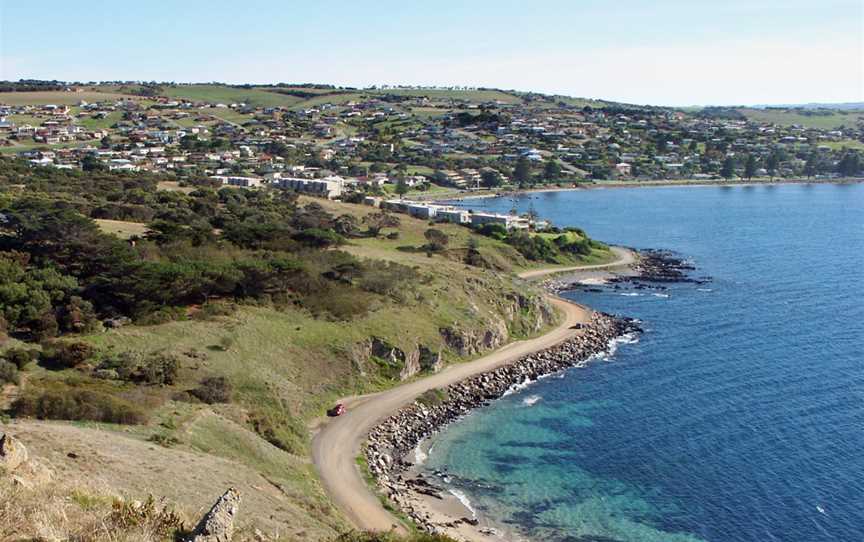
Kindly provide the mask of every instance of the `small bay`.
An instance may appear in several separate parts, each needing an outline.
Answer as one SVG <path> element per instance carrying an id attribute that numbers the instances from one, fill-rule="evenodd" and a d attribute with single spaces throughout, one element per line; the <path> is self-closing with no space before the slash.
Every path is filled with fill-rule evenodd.
<path id="1" fill-rule="evenodd" d="M 424 470 L 444 473 L 451 488 L 465 494 L 479 514 L 507 530 L 533 540 L 598 542 L 627 541 L 864 541 L 864 185 L 819 185 L 633 188 L 534 193 L 511 198 L 464 200 L 462 206 L 479 210 L 534 212 L 560 226 L 576 225 L 604 242 L 640 248 L 668 249 L 696 265 L 696 275 L 711 277 L 709 284 L 672 284 L 665 290 L 602 290 L 564 294 L 599 310 L 639 318 L 645 330 L 637 342 L 618 345 L 614 353 L 583 368 L 546 378 L 465 417 L 431 439 Z"/>

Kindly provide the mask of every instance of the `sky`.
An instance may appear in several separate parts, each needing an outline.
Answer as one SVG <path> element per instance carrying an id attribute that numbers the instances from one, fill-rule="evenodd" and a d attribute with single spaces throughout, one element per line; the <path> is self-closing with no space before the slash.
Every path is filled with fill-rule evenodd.
<path id="1" fill-rule="evenodd" d="M 0 0 L 0 80 L 30 78 L 72 81 L 127 80 L 246 83 L 311 82 L 360 87 L 387 84 L 494 87 L 656 105 L 734 105 L 864 101 L 864 0 L 688 0 L 635 1 L 631 0 L 436 0 L 432 2 L 413 0 L 238 0 L 124 2 L 87 0 Z"/>

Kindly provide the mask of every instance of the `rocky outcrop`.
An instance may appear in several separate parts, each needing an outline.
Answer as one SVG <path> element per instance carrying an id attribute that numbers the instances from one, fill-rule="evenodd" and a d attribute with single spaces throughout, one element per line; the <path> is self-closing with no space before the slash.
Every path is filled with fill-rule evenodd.
<path id="1" fill-rule="evenodd" d="M 392 376 L 401 380 L 409 379 L 423 371 L 434 372 L 439 371 L 443 364 L 443 360 L 440 350 L 435 350 L 422 344 L 418 344 L 407 352 L 378 337 L 377 336 L 353 345 L 351 354 L 353 364 L 361 374 L 365 374 L 369 371 L 370 360 L 375 357 L 390 370 Z"/>
<path id="2" fill-rule="evenodd" d="M 413 482 L 402 478 L 403 471 L 411 465 L 406 459 L 421 441 L 470 411 L 502 396 L 515 386 L 521 385 L 566 368 L 583 364 L 593 356 L 608 350 L 613 339 L 622 335 L 641 331 L 634 320 L 622 319 L 595 312 L 589 323 L 582 327 L 579 334 L 566 342 L 547 350 L 526 356 L 510 364 L 465 380 L 447 387 L 442 395 L 447 398 L 440 403 L 431 406 L 417 401 L 399 411 L 374 428 L 370 433 L 365 453 L 371 474 L 375 477 L 382 492 L 423 526 L 424 518 L 419 513 L 415 516 L 412 509 L 405 509 L 405 494 L 417 488 L 409 487 Z M 465 348 L 476 347 L 474 336 L 468 341 L 451 333 L 450 340 L 464 341 Z"/>
<path id="3" fill-rule="evenodd" d="M 53 471 L 39 461 L 29 456 L 27 449 L 20 441 L 8 434 L 0 434 L 0 475 L 8 475 L 14 484 L 29 488 L 50 481 L 53 477 Z"/>
<path id="4" fill-rule="evenodd" d="M 509 339 L 509 331 L 503 320 L 496 320 L 487 327 L 480 329 L 463 329 L 456 326 L 440 328 L 440 333 L 445 345 L 460 356 L 471 356 L 503 345 Z"/>
<path id="5" fill-rule="evenodd" d="M 191 542 L 230 542 L 233 536 L 235 519 L 239 509 L 240 495 L 236 489 L 230 487 L 216 502 L 208 513 L 204 515 L 187 540 Z"/>
<path id="6" fill-rule="evenodd" d="M 439 371 L 443 366 L 443 358 L 440 350 L 434 351 L 425 346 L 421 345 L 418 349 L 419 357 L 419 366 L 422 371 L 434 373 Z"/>
<path id="7" fill-rule="evenodd" d="M 28 454 L 27 450 L 23 444 L 9 434 L 2 434 L 0 437 L 0 468 L 7 473 L 11 473 L 28 460 Z"/>

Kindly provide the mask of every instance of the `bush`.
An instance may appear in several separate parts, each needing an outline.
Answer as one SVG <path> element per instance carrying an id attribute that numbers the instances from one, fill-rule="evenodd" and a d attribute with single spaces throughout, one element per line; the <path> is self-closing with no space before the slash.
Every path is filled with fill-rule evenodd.
<path id="1" fill-rule="evenodd" d="M 202 380 L 198 388 L 194 389 L 190 393 L 201 401 L 208 404 L 223 403 L 227 403 L 231 401 L 232 387 L 229 381 L 224 377 L 209 377 Z"/>
<path id="2" fill-rule="evenodd" d="M 368 293 L 340 283 L 332 283 L 326 291 L 304 296 L 301 300 L 301 305 L 317 317 L 328 316 L 336 320 L 349 320 L 364 315 L 370 311 L 375 298 Z"/>
<path id="3" fill-rule="evenodd" d="M 80 341 L 66 342 L 68 341 L 53 341 L 43 344 L 42 359 L 47 365 L 59 368 L 71 368 L 84 363 L 91 359 L 95 353 L 94 347 L 88 343 Z"/>
<path id="4" fill-rule="evenodd" d="M 133 404 L 104 393 L 62 386 L 56 389 L 30 392 L 14 401 L 11 408 L 12 413 L 18 417 L 35 417 L 39 419 L 80 420 L 122 424 L 139 424 L 147 422 L 145 413 Z"/>
<path id="5" fill-rule="evenodd" d="M 131 382 L 161 385 L 171 385 L 175 383 L 179 372 L 180 363 L 176 356 L 159 352 L 149 354 L 145 357 L 139 353 L 126 351 L 105 358 L 97 368 L 101 370 L 115 370 L 119 379 Z"/>
<path id="6" fill-rule="evenodd" d="M 225 316 L 229 316 L 236 312 L 238 306 L 236 303 L 224 301 L 211 301 L 202 305 L 200 311 L 193 313 L 193 319 L 200 320 L 209 320 Z"/>
<path id="7" fill-rule="evenodd" d="M 175 383 L 179 370 L 180 364 L 178 359 L 173 355 L 161 353 L 155 353 L 146 358 L 139 369 L 140 379 L 148 384 L 171 385 Z"/>
<path id="8" fill-rule="evenodd" d="M 18 385 L 20 384 L 20 376 L 18 373 L 18 369 L 15 364 L 0 359 L 0 384 L 7 383 Z"/>
<path id="9" fill-rule="evenodd" d="M 22 370 L 27 365 L 37 359 L 39 354 L 37 349 L 13 348 L 3 353 L 3 358 L 16 366 L 18 370 Z"/>

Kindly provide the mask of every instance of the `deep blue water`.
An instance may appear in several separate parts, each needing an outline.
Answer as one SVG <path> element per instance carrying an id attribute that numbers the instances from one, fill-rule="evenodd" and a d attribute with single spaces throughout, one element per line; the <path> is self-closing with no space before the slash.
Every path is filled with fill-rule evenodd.
<path id="1" fill-rule="evenodd" d="M 864 185 L 789 185 L 774 187 L 691 187 L 615 189 L 537 194 L 517 199 L 521 213 L 530 208 L 559 225 L 579 225 L 597 239 L 634 247 L 671 249 L 690 259 L 712 283 L 673 285 L 663 298 L 643 291 L 568 294 L 600 310 L 641 318 L 646 331 L 635 344 L 622 344 L 610 358 L 543 380 L 471 414 L 434 437 L 426 468 L 447 470 L 453 486 L 466 493 L 481 515 L 540 541 L 864 541 L 864 191 Z M 512 200 L 471 201 L 470 207 L 509 211 Z"/>

